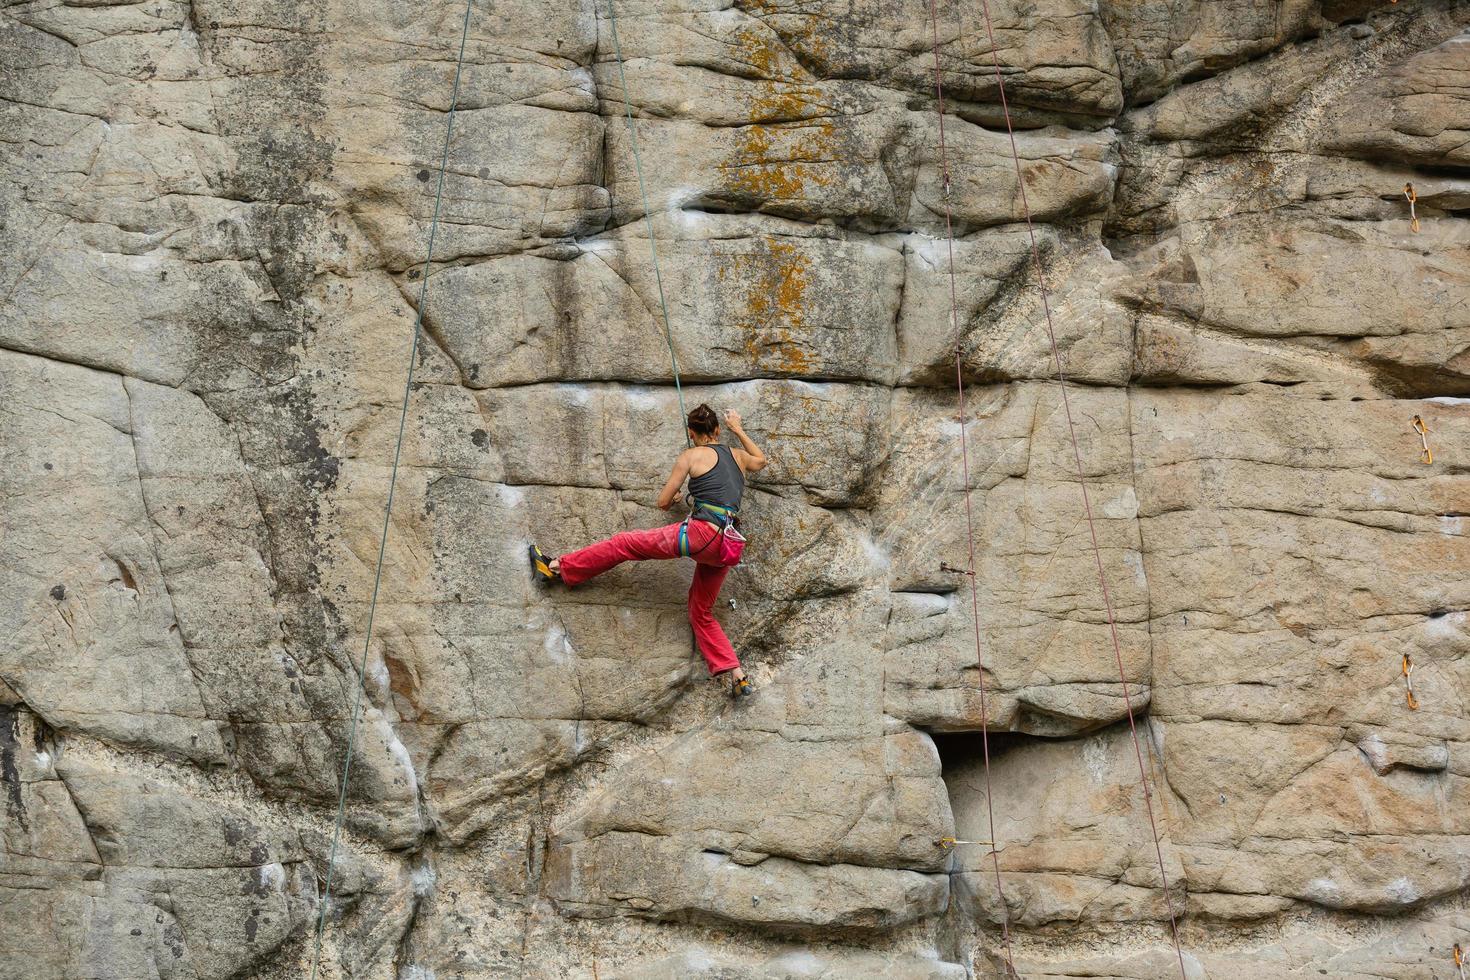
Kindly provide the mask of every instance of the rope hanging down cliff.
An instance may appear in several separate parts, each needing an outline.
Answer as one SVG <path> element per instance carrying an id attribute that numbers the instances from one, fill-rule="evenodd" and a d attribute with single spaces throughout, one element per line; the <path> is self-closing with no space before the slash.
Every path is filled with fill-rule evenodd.
<path id="1" fill-rule="evenodd" d="M 674 347 L 668 309 L 662 282 L 651 211 L 647 195 L 643 171 L 624 68 L 624 62 L 617 27 L 617 19 L 613 0 L 608 0 L 609 21 L 629 137 L 648 237 L 652 263 L 679 406 L 681 427 L 688 415 L 683 398 L 681 380 Z M 686 433 L 686 445 L 692 445 Z"/>
<path id="2" fill-rule="evenodd" d="M 980 0 L 1001 106 L 1003 111 L 1018 188 L 1044 313 L 1057 384 L 1064 410 L 1096 568 L 1117 666 L 1148 819 L 1155 850 L 1165 902 L 1169 915 L 1172 937 L 1181 976 L 1187 977 L 1174 908 L 1152 805 L 1152 796 L 1143 759 L 1110 596 L 1072 413 L 1067 385 L 1050 308 L 1044 268 L 1039 252 L 1022 169 L 998 54 L 988 0 Z"/>
<path id="3" fill-rule="evenodd" d="M 395 489 L 405 431 L 419 337 L 426 305 L 430 269 L 439 218 L 473 0 L 466 0 L 440 167 L 416 313 L 414 319 L 398 428 L 377 558 L 353 709 L 324 886 L 320 902 L 310 977 L 314 980 L 318 974 L 336 855 L 338 850 L 364 693 L 367 664 L 380 588 Z"/>
<path id="4" fill-rule="evenodd" d="M 963 379 L 963 356 L 958 314 L 952 216 L 949 195 L 950 185 L 944 124 L 944 101 L 939 50 L 936 0 L 930 0 L 930 8 L 935 72 L 936 106 L 939 132 L 940 164 L 945 212 L 951 325 L 955 338 L 955 364 L 960 420 L 959 426 L 962 455 L 962 477 L 968 551 L 968 566 L 965 571 L 970 585 L 975 655 L 978 669 L 981 717 L 981 738 L 990 852 L 1002 922 L 1006 962 L 1011 975 L 1015 975 L 1009 928 L 1009 909 L 1005 899 L 1000 871 L 996 838 L 988 731 L 988 701 L 984 659 L 980 639 L 978 588 L 975 570 L 975 549 L 966 428 L 967 416 Z"/>

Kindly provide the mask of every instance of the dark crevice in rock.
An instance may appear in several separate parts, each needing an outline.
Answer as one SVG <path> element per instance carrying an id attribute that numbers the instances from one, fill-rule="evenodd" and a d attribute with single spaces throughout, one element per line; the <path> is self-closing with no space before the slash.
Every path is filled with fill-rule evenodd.
<path id="1" fill-rule="evenodd" d="M 22 783 L 17 764 L 20 727 L 17 707 L 9 704 L 0 704 L 0 780 L 4 785 L 6 796 L 6 817 L 15 820 L 23 831 L 30 831 L 30 825 L 24 800 Z"/>

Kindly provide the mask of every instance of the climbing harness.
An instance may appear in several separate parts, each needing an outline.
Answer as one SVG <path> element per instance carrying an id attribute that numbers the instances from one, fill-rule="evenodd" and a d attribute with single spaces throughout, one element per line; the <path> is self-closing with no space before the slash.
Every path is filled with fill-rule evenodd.
<path id="1" fill-rule="evenodd" d="M 715 563 L 725 567 L 733 567 L 739 563 L 746 541 L 737 528 L 738 513 L 736 509 L 721 506 L 691 498 L 694 511 L 680 523 L 678 535 L 678 551 L 681 556 L 693 558 L 703 553 L 718 542 L 719 546 L 714 553 Z M 718 534 L 700 548 L 691 552 L 688 536 L 690 520 L 702 520 L 719 528 Z"/>
<path id="2" fill-rule="evenodd" d="M 1060 393 L 1090 536 L 1092 550 L 1121 684 L 1123 704 L 1126 712 L 1157 861 L 1165 904 L 1169 914 L 1171 933 L 1181 977 L 1187 977 L 1174 906 L 1166 870 L 1135 718 L 1109 590 L 1072 412 L 1066 379 L 1055 331 L 1043 266 L 1036 237 L 1013 125 L 1010 115 L 988 0 L 980 0 L 1016 177 L 1045 319 L 1057 385 Z M 937 25 L 935 31 L 936 82 L 939 70 Z M 951 264 L 951 284 L 953 309 L 953 269 Z M 942 117 L 941 113 L 941 147 L 943 142 Z"/>
<path id="3" fill-rule="evenodd" d="M 691 517 L 695 519 L 707 520 L 721 528 L 738 523 L 738 509 L 719 505 L 691 497 L 692 512 Z"/>
<path id="4" fill-rule="evenodd" d="M 930 6 L 940 158 L 940 170 L 944 195 L 951 324 L 955 339 L 954 352 L 962 459 L 962 475 L 968 551 L 968 575 L 970 586 L 972 621 L 981 711 L 981 739 L 988 827 L 992 839 L 996 837 L 988 733 L 989 718 L 987 685 L 980 635 L 978 588 L 975 573 L 975 542 L 966 429 L 967 412 L 963 380 L 963 351 L 959 324 L 950 191 L 951 187 L 944 127 L 944 100 L 939 48 L 937 0 L 930 0 Z M 1010 975 L 1016 975 L 1009 926 L 1010 914 L 1003 887 L 997 852 L 992 844 L 990 855 L 1001 915 L 1005 958 Z"/>
<path id="5" fill-rule="evenodd" d="M 1411 710 L 1418 710 L 1419 704 L 1413 689 L 1412 676 L 1415 667 L 1409 654 L 1404 654 L 1402 658 L 1402 675 L 1405 681 L 1406 689 L 1406 703 Z"/>
<path id="6" fill-rule="evenodd" d="M 1420 232 L 1420 223 L 1416 213 L 1417 194 L 1412 183 L 1406 183 L 1404 187 L 1404 195 L 1408 202 L 1411 216 L 1411 230 L 1415 233 Z"/>
<path id="7" fill-rule="evenodd" d="M 1428 429 L 1421 416 L 1416 414 L 1411 418 L 1411 425 L 1421 438 L 1422 450 L 1421 462 L 1428 465 L 1433 463 L 1433 453 L 1427 441 Z"/>
<path id="8" fill-rule="evenodd" d="M 318 975 L 336 856 L 340 842 L 357 732 L 360 720 L 376 607 L 379 596 L 396 483 L 404 438 L 418 344 L 425 310 L 433 251 L 442 200 L 455 113 L 457 104 L 473 0 L 466 0 L 452 92 L 446 123 L 446 129 L 418 302 L 413 324 L 399 423 L 376 564 L 372 591 L 365 628 L 364 644 L 352 714 L 326 874 L 320 903 L 310 977 L 314 980 Z"/>
<path id="9" fill-rule="evenodd" d="M 703 553 L 718 537 L 712 539 L 699 549 L 691 552 L 688 537 L 688 526 L 691 518 L 686 517 L 680 525 L 678 535 L 678 552 L 681 557 L 693 558 Z"/>
<path id="10" fill-rule="evenodd" d="M 661 276 L 651 211 L 648 199 L 636 132 L 631 107 L 631 100 L 626 81 L 623 58 L 618 32 L 614 0 L 608 0 L 609 21 L 616 60 L 620 88 L 622 92 L 627 126 L 647 231 L 653 271 L 658 293 L 662 317 L 680 411 L 681 425 L 687 417 L 676 353 L 673 344 L 669 313 Z M 692 441 L 686 433 L 686 445 L 692 445 Z"/>

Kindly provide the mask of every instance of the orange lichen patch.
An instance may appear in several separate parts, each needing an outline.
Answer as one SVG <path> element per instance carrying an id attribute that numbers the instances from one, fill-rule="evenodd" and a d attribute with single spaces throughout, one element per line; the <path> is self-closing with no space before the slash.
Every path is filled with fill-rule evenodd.
<path id="1" fill-rule="evenodd" d="M 819 362 L 804 337 L 806 292 L 810 284 L 810 260 L 795 244 L 764 235 L 760 252 L 745 252 L 730 257 L 716 273 L 719 280 L 736 282 L 743 293 L 744 309 L 733 324 L 744 338 L 744 348 L 752 364 L 759 369 L 787 375 L 809 374 Z"/>
<path id="2" fill-rule="evenodd" d="M 748 108 L 751 124 L 739 130 L 733 152 L 722 168 L 726 193 L 753 202 L 757 208 L 769 203 L 805 201 L 812 189 L 834 182 L 833 163 L 843 157 L 831 115 L 813 119 L 813 107 L 822 104 L 824 96 L 768 33 L 746 28 L 736 35 L 761 79 Z M 793 243 L 766 236 L 760 250 L 732 256 L 717 275 L 739 283 L 744 306 L 734 325 L 744 339 L 744 349 L 755 369 L 796 376 L 812 373 L 820 361 L 808 341 L 805 319 L 806 294 L 811 281 L 809 258 Z"/>
<path id="3" fill-rule="evenodd" d="M 762 76 L 748 110 L 752 124 L 740 130 L 731 159 L 723 165 L 726 188 L 733 195 L 752 197 L 761 202 L 805 199 L 808 185 L 822 186 L 832 182 L 832 177 L 817 167 L 838 158 L 831 118 L 792 123 L 809 115 L 809 107 L 822 99 L 820 90 L 784 73 L 780 51 L 766 35 L 745 28 L 736 34 L 737 40 L 745 47 L 750 63 Z"/>

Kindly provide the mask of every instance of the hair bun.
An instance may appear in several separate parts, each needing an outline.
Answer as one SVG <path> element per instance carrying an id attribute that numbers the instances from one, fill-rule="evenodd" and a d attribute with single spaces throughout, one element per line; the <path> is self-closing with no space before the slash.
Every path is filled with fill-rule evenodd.
<path id="1" fill-rule="evenodd" d="M 699 435 L 712 435 L 718 427 L 718 418 L 713 409 L 705 403 L 702 403 L 689 412 L 687 419 L 688 428 Z"/>

